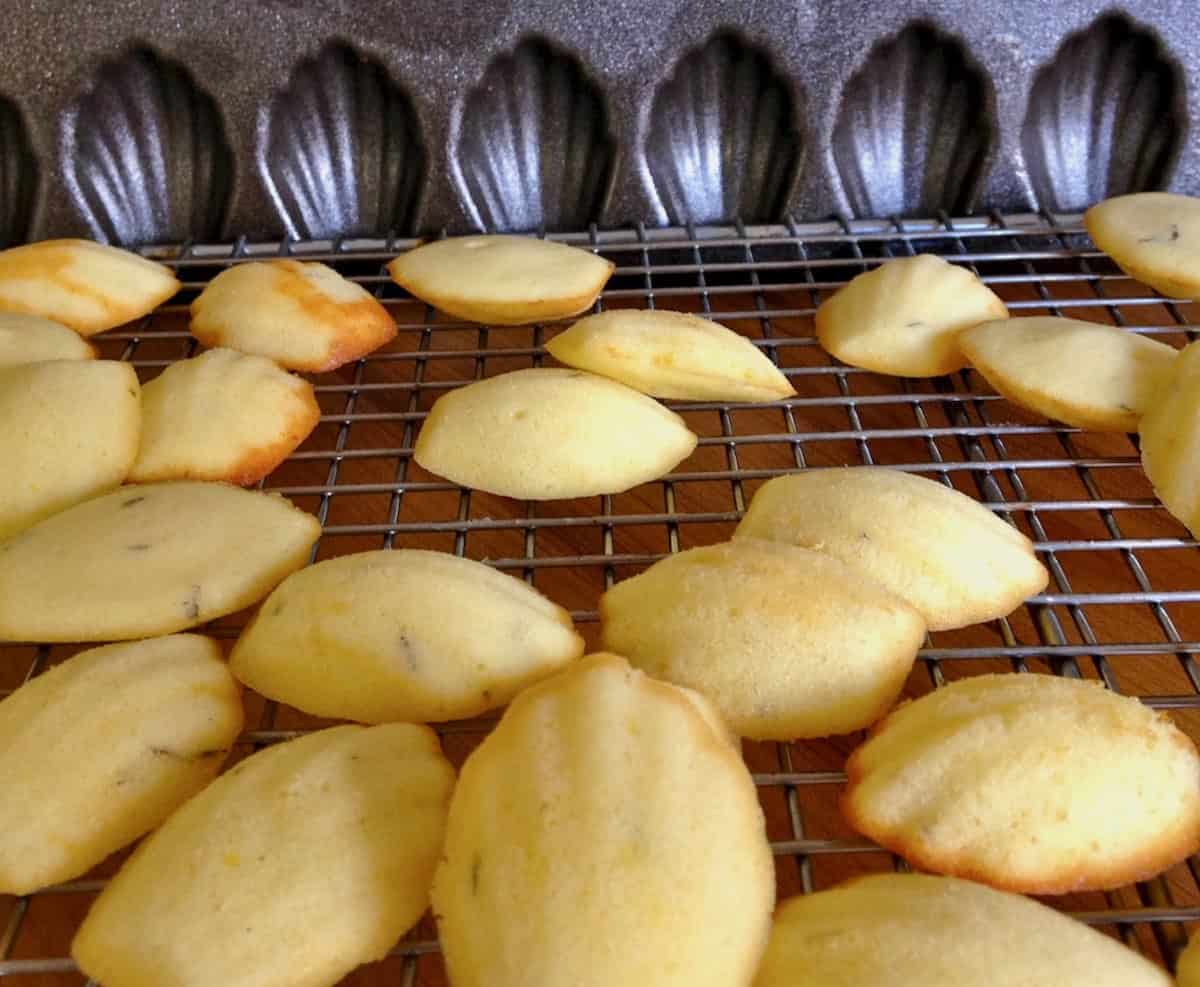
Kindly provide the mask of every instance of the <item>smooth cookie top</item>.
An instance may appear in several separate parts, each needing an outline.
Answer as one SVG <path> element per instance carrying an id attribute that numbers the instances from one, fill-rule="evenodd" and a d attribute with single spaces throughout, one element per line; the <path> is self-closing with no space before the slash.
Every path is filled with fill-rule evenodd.
<path id="1" fill-rule="evenodd" d="M 771 939 L 754 987 L 965 987 L 1172 987 L 1164 971 L 1116 940 L 1031 899 L 961 880 L 914 874 L 879 874 L 855 879 L 832 889 L 789 899 L 777 911 Z"/>
<path id="2" fill-rule="evenodd" d="M 1200 198 L 1161 192 L 1145 192 L 1111 198 L 1088 209 L 1083 221 L 1097 247 L 1110 255 L 1124 272 L 1170 297 L 1200 298 Z"/>
<path id="3" fill-rule="evenodd" d="M 701 696 L 646 677 L 614 655 L 593 655 L 517 696 L 496 728 L 466 760 L 451 806 L 443 860 L 437 871 L 432 899 L 449 973 L 457 987 L 511 987 L 533 984 L 609 987 L 616 984 L 664 987 L 748 987 L 766 939 L 774 896 L 773 864 L 753 781 L 717 715 Z"/>
<path id="4" fill-rule="evenodd" d="M 850 757 L 843 812 L 856 829 L 924 870 L 978 880 L 1003 889 L 1039 894 L 1108 889 L 1153 876 L 1200 848 L 1200 761 L 1194 744 L 1168 717 L 1092 682 L 1037 674 L 982 675 L 958 681 L 896 709 Z"/>

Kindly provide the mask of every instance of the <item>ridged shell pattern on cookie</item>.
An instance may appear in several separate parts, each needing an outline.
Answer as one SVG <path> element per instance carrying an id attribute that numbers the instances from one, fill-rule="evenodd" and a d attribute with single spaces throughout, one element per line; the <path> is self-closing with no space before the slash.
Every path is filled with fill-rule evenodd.
<path id="1" fill-rule="evenodd" d="M 1022 148 L 1034 196 L 1041 207 L 1056 211 L 1076 211 L 1111 196 L 1166 188 L 1188 124 L 1181 67 L 1153 32 L 1119 13 L 1098 18 L 1089 28 L 1066 38 L 1051 62 L 1037 70 L 1022 131 Z"/>
<path id="2" fill-rule="evenodd" d="M 470 222 L 480 231 L 578 230 L 599 219 L 610 195 L 616 154 L 604 98 L 575 57 L 533 37 L 493 60 L 477 86 L 470 90 L 451 119 L 451 169 Z"/>
<path id="3" fill-rule="evenodd" d="M 290 237 L 317 238 L 345 235 L 414 232 L 427 168 L 427 155 L 415 109 L 408 95 L 395 83 L 384 66 L 341 43 L 332 43 L 296 66 L 287 83 L 260 112 L 256 142 L 257 167 L 269 198 Z"/>
<path id="4" fill-rule="evenodd" d="M 221 115 L 214 99 L 197 85 L 184 65 L 144 48 L 135 48 L 99 67 L 93 87 L 81 95 L 64 113 L 61 137 L 64 174 L 69 193 L 93 236 L 104 243 L 129 244 L 218 238 L 222 233 L 233 184 L 234 164 Z"/>
<path id="5" fill-rule="evenodd" d="M 976 205 L 996 138 L 994 99 L 990 84 L 960 41 L 921 21 L 876 44 L 845 86 L 832 137 L 832 157 L 846 207 L 856 216 L 933 215 L 943 208 L 955 216 L 970 212 Z"/>
<path id="6" fill-rule="evenodd" d="M 0 249 L 22 242 L 28 238 L 38 183 L 38 167 L 23 118 L 17 105 L 0 96 Z"/>
<path id="7" fill-rule="evenodd" d="M 783 214 L 802 161 L 803 141 L 798 121 L 801 100 L 789 82 L 774 69 L 769 54 L 730 32 L 721 32 L 683 56 L 655 94 L 645 125 L 641 161 L 655 219 L 662 223 L 704 222 L 737 218 L 754 221 L 779 218 Z"/>

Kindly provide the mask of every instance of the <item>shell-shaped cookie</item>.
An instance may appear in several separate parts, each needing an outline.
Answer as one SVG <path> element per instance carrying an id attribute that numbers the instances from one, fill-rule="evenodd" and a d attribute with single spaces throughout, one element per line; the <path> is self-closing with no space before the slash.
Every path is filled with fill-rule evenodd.
<path id="1" fill-rule="evenodd" d="M 952 373 L 968 364 L 958 345 L 959 333 L 982 322 L 1007 318 L 1005 303 L 968 269 L 954 265 L 935 255 L 923 254 L 912 257 L 896 258 L 858 276 L 821 304 L 815 316 L 817 337 L 825 350 L 849 365 L 903 377 L 926 377 Z"/>
<path id="2" fill-rule="evenodd" d="M 939 483 L 899 471 L 862 467 L 804 471 L 771 479 L 756 492 L 736 535 L 797 545 L 837 558 L 907 601 L 920 612 L 930 630 L 947 630 L 1004 616 L 1047 585 L 1048 573 L 1036 557 L 1030 540 L 973 499 Z"/>
<path id="3" fill-rule="evenodd" d="M 361 553 L 324 561 L 295 573 L 275 589 L 239 639 L 230 658 L 235 676 L 259 692 L 314 714 L 366 722 L 441 721 L 472 716 L 507 703 L 518 691 L 582 655 L 584 645 L 567 612 L 521 581 L 478 562 L 438 552 L 404 549 Z"/>
<path id="4" fill-rule="evenodd" d="M 876 874 L 862 877 L 832 889 L 790 899 L 777 910 L 768 948 L 753 987 L 894 987 L 901 984 L 929 987 L 1061 987 L 1086 984 L 1092 987 L 1172 987 L 1167 973 L 1118 941 L 1031 899 L 952 878 L 913 874 Z"/>
<path id="5" fill-rule="evenodd" d="M 613 655 L 594 655 L 518 696 L 495 729 L 466 760 L 451 804 L 444 852 L 431 898 L 449 974 L 456 987 L 515 987 L 521 985 L 680 987 L 748 987 L 766 939 L 774 896 L 773 862 L 752 780 L 715 713 L 702 697 L 648 678 Z"/>
<path id="6" fill-rule="evenodd" d="M 392 279 L 416 297 L 453 316 L 472 321 L 502 325 L 517 325 L 576 316 L 592 306 L 615 267 L 611 262 L 579 247 L 530 237 L 483 235 L 437 240 L 400 255 L 387 266 Z"/>
<path id="7" fill-rule="evenodd" d="M 216 483 L 179 482 L 129 486 L 71 507 L 0 543 L 0 640 L 63 642 L 134 639 L 179 631 L 239 610 L 260 600 L 285 577 L 305 563 L 321 529 L 318 520 L 281 497 Z"/>
<path id="8" fill-rule="evenodd" d="M 720 324 L 698 316 L 674 311 L 619 309 L 585 317 L 552 339 L 545 348 L 563 364 L 606 376 L 656 397 L 690 400 L 765 402 L 792 396 L 796 392 L 781 371 L 751 341 Z"/>
<path id="9" fill-rule="evenodd" d="M 52 360 L 93 360 L 97 355 L 95 347 L 72 330 L 61 324 L 39 316 L 0 311 L 0 369 Z"/>
<path id="10" fill-rule="evenodd" d="M 1169 512 L 1183 523 L 1195 534 L 1200 532 L 1200 346 L 1193 342 L 1178 353 L 1171 377 L 1158 399 L 1151 404 L 1139 423 L 1140 448 L 1143 467 L 1157 495 Z"/>
<path id="11" fill-rule="evenodd" d="M 174 295 L 181 285 L 170 268 L 125 250 L 79 239 L 62 239 L 34 243 L 0 251 L 0 310 L 37 315 L 62 323 L 87 337 L 144 316 Z"/>
<path id="12" fill-rule="evenodd" d="M 767 53 L 731 31 L 721 31 L 683 56 L 655 94 L 643 135 L 642 169 L 656 218 L 662 224 L 741 219 L 750 221 L 778 219 L 784 212 L 803 159 L 803 138 L 796 120 L 802 100 L 787 78 L 778 73 Z"/>
<path id="13" fill-rule="evenodd" d="M 1111 198 L 1088 209 L 1084 216 L 1085 225 L 1097 247 L 1107 253 L 1124 272 L 1169 297 L 1192 299 L 1200 298 L 1200 198 L 1161 192 L 1147 192 Z"/>
<path id="14" fill-rule="evenodd" d="M 137 453 L 141 417 L 138 376 L 129 364 L 115 361 L 56 360 L 0 369 L 0 471 L 0 538 L 6 537 L 79 502 L 119 485 L 126 477 Z"/>
<path id="15" fill-rule="evenodd" d="M 221 237 L 233 187 L 234 161 L 217 103 L 194 81 L 184 65 L 140 47 L 100 66 L 94 86 L 69 107 L 63 116 L 62 159 L 66 187 L 94 237 L 104 242 L 124 244 L 177 242 L 191 238 L 210 240 Z"/>
<path id="16" fill-rule="evenodd" d="M 478 85 L 470 91 L 451 122 L 451 168 L 471 221 L 479 230 L 583 229 L 599 219 L 612 187 L 616 149 L 609 128 L 604 98 L 577 59 L 539 38 L 530 38 L 491 62 Z"/>
<path id="17" fill-rule="evenodd" d="M 426 171 L 427 157 L 416 112 L 407 94 L 392 80 L 385 66 L 336 41 L 325 46 L 315 58 L 304 59 L 295 67 L 286 85 L 259 114 L 256 156 L 264 186 L 289 235 L 297 239 L 413 230 Z"/>
<path id="18" fill-rule="evenodd" d="M 77 877 L 160 823 L 215 776 L 240 731 L 243 718 L 239 688 L 229 672 L 216 641 L 195 635 L 177 635 L 92 649 L 79 654 L 24 684 L 0 703 L 0 777 L 10 797 L 0 800 L 0 894 L 23 894 Z"/>
<path id="19" fill-rule="evenodd" d="M 1165 49 L 1157 34 L 1120 13 L 1100 16 L 1091 26 L 1066 38 L 1051 61 L 1039 69 L 1034 79 L 1020 140 L 1031 185 L 1041 207 L 1054 212 L 1076 212 L 1109 196 L 1162 188 L 1167 184 L 1186 130 L 1188 117 L 1181 66 Z"/>
<path id="20" fill-rule="evenodd" d="M 325 265 L 314 262 L 275 260 L 243 263 L 225 269 L 210 282 L 191 305 L 190 331 L 204 346 L 228 348 L 269 358 L 287 369 L 311 372 L 325 372 L 362 357 L 395 338 L 397 327 L 385 308 L 366 290 Z"/>
<path id="21" fill-rule="evenodd" d="M 1044 894 L 1112 888 L 1154 876 L 1200 848 L 1200 758 L 1192 741 L 1167 718 L 1133 698 L 1118 696 L 1094 682 L 1027 674 L 981 676 L 960 680 L 895 710 L 850 757 L 843 812 L 855 829 L 927 871 L 974 879 L 1008 890 Z"/>
<path id="22" fill-rule="evenodd" d="M 732 542 L 684 551 L 664 558 L 639 575 L 618 583 L 600 598 L 603 647 L 625 655 L 647 673 L 696 690 L 708 697 L 735 731 L 746 738 L 783 740 L 849 733 L 874 723 L 891 707 L 906 680 L 925 633 L 925 624 L 916 610 L 862 573 L 828 556 L 789 545 L 752 538 L 740 538 Z"/>
<path id="23" fill-rule="evenodd" d="M 112 987 L 171 984 L 180 987 L 329 987 L 360 964 L 381 959 L 426 908 L 432 876 L 440 851 L 454 774 L 430 729 L 405 723 L 373 727 L 341 726 L 313 733 L 252 754 L 191 800 L 140 846 L 95 902 L 72 943 L 72 955 L 87 975 Z"/>
<path id="24" fill-rule="evenodd" d="M 990 83 L 959 40 L 922 21 L 875 45 L 846 85 L 831 138 L 832 155 L 844 200 L 850 211 L 858 216 L 931 215 L 942 209 L 957 215 L 973 212 L 987 172 L 988 159 L 996 140 L 994 98 Z"/>
<path id="25" fill-rule="evenodd" d="M 221 480 L 247 486 L 256 483 L 281 463 L 314 429 L 321 415 L 311 382 L 286 372 L 268 359 L 217 348 L 196 357 L 174 363 L 142 388 L 142 433 L 138 454 L 129 475 L 130 482 L 141 483 L 178 479 Z"/>
<path id="26" fill-rule="evenodd" d="M 28 240 L 36 203 L 39 180 L 39 167 L 21 111 L 16 104 L 0 95 L 0 249 Z"/>
<path id="27" fill-rule="evenodd" d="M 621 492 L 668 473 L 692 452 L 698 442 L 681 417 L 645 395 L 609 379 L 573 370 L 536 368 L 502 374 L 447 392 L 435 402 L 418 436 L 414 457 L 422 467 L 461 485 L 516 498 L 545 500 Z"/>
<path id="28" fill-rule="evenodd" d="M 1119 327 L 1057 317 L 1028 317 L 984 323 L 964 331 L 959 338 L 960 348 L 970 362 L 998 392 L 1013 402 L 1070 425 L 1099 431 L 1134 432 L 1143 413 L 1160 397 L 1169 380 L 1177 353 L 1173 347 Z"/>

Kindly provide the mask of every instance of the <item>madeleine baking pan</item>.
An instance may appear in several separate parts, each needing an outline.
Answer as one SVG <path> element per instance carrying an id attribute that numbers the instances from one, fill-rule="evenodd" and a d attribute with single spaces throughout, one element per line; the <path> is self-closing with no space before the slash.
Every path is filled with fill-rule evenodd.
<path id="1" fill-rule="evenodd" d="M 27 0 L 0 22 L 0 41 L 10 54 L 0 71 L 0 242 L 81 233 L 120 243 L 200 241 L 232 234 L 305 237 L 471 230 L 566 230 L 619 225 L 855 216 L 962 214 L 980 209 L 1074 211 L 1110 194 L 1163 187 L 1200 193 L 1200 149 L 1186 137 L 1198 113 L 1200 7 L 1185 0 L 1115 6 L 1101 0 L 993 3 L 796 0 L 676 0 L 435 2 L 346 4 L 267 0 L 246 4 L 96 0 L 83 11 L 55 0 Z"/>

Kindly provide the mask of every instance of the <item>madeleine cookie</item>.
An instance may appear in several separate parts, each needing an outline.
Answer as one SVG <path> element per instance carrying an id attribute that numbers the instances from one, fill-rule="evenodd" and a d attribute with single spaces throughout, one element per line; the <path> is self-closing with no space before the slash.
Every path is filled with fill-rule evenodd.
<path id="1" fill-rule="evenodd" d="M 71 953 L 86 975 L 110 987 L 329 987 L 359 965 L 383 958 L 426 909 L 431 878 L 440 850 L 454 774 L 430 729 L 405 723 L 372 727 L 342 726 L 316 732 L 251 755 L 190 801 L 141 845 L 97 899 L 75 937 Z"/>
<path id="2" fill-rule="evenodd" d="M 140 638 L 184 630 L 256 603 L 286 576 L 305 563 L 321 529 L 317 520 L 282 497 L 216 484 L 181 482 L 125 487 L 58 513 L 0 544 L 0 640 L 67 642 Z"/>
<path id="3" fill-rule="evenodd" d="M 96 648 L 79 654 L 27 682 L 0 703 L 0 782 L 6 795 L 0 802 L 0 894 L 23 894 L 82 875 L 112 853 L 155 827 L 215 776 L 240 731 L 243 717 L 239 691 L 214 640 L 194 635 L 178 635 Z"/>
<path id="4" fill-rule="evenodd" d="M 1143 468 L 1164 506 L 1195 535 L 1200 533 L 1200 344 L 1192 343 L 1179 352 L 1171 375 L 1162 392 L 1145 413 L 1138 427 Z"/>
<path id="5" fill-rule="evenodd" d="M 843 812 L 855 829 L 925 870 L 978 880 L 1008 890 L 1042 894 L 1108 889 L 1154 876 L 1200 848 L 1200 758 L 1193 743 L 1169 719 L 1132 698 L 1118 696 L 1097 683 L 1036 674 L 980 676 L 958 681 L 895 710 L 849 758 Z"/>
<path id="6" fill-rule="evenodd" d="M 860 467 L 811 470 L 775 477 L 757 491 L 734 537 L 760 538 L 797 545 L 829 555 L 860 571 L 919 610 L 930 630 L 947 630 L 1004 616 L 1047 586 L 1048 575 L 1027 538 L 975 500 L 937 482 L 890 469 Z"/>
<path id="7" fill-rule="evenodd" d="M 994 389 L 1011 401 L 1072 426 L 1100 431 L 1133 432 L 1141 417 L 1167 384 L 1177 352 L 1173 347 L 1117 327 L 1064 318 L 1032 317 L 1009 319 L 981 324 L 963 332 L 958 340 L 964 354 Z"/>
<path id="8" fill-rule="evenodd" d="M 768 935 L 775 882 L 772 858 L 753 781 L 717 716 L 702 697 L 642 675 L 615 655 L 594 655 L 516 697 L 497 727 L 467 759 L 451 803 L 444 850 L 431 897 L 449 975 L 456 987 L 614 987 L 748 987 Z"/>
<path id="9" fill-rule="evenodd" d="M 476 235 L 429 242 L 396 258 L 387 266 L 392 279 L 419 299 L 455 317 L 483 323 L 517 325 L 576 316 L 592 306 L 615 267 L 612 263 L 588 251 L 556 242 L 522 236 Z"/>
<path id="10" fill-rule="evenodd" d="M 600 600 L 603 647 L 625 655 L 647 673 L 697 690 L 711 700 L 736 733 L 749 738 L 785 740 L 847 733 L 871 725 L 891 707 L 906 680 L 926 630 L 917 611 L 863 574 L 828 556 L 775 542 L 741 537 L 734 542 L 688 550 L 662 559 L 641 574 L 617 583 Z"/>
<path id="11" fill-rule="evenodd" d="M 206 347 L 225 347 L 271 359 L 286 369 L 313 372 L 326 372 L 362 357 L 395 338 L 397 327 L 385 308 L 366 290 L 321 263 L 286 260 L 244 262 L 226 269 L 213 278 L 191 305 L 191 333 Z"/>
<path id="12" fill-rule="evenodd" d="M 97 355 L 94 347 L 74 331 L 60 323 L 35 315 L 7 312 L 0 312 L 0 369 L 50 360 L 93 360 Z"/>
<path id="13" fill-rule="evenodd" d="M 1085 227 L 1098 248 L 1108 254 L 1125 273 L 1170 297 L 1194 299 L 1200 297 L 1200 198 L 1161 192 L 1146 192 L 1110 198 L 1088 209 L 1084 216 Z"/>
<path id="14" fill-rule="evenodd" d="M 176 479 L 222 480 L 242 485 L 255 484 L 279 465 L 314 429 L 321 415 L 312 383 L 285 371 L 268 359 L 218 348 L 171 365 L 142 389 L 142 438 L 129 480 L 139 483 Z"/>
<path id="15" fill-rule="evenodd" d="M 514 498 L 546 500 L 622 492 L 668 473 L 692 452 L 698 441 L 681 417 L 645 395 L 612 380 L 574 370 L 540 368 L 510 372 L 449 391 L 436 401 L 419 433 L 413 457 L 425 469 L 459 484 Z"/>
<path id="16" fill-rule="evenodd" d="M 76 503 L 119 485 L 126 477 L 137 453 L 141 417 L 138 376 L 129 364 L 112 361 L 63 360 L 29 364 L 0 370 L 0 523 L 0 538 L 6 537 Z"/>
<path id="17" fill-rule="evenodd" d="M 145 315 L 179 291 L 180 283 L 170 268 L 122 249 L 78 239 L 60 239 L 24 245 L 0 251 L 0 311 L 38 315 L 66 325 L 85 338 Z"/>
<path id="18" fill-rule="evenodd" d="M 368 552 L 327 560 L 293 574 L 274 590 L 237 642 L 230 659 L 234 675 L 260 693 L 316 715 L 372 722 L 407 720 L 426 722 L 464 718 L 506 704 L 517 692 L 583 654 L 584 645 L 568 614 L 523 582 L 479 562 L 431 551 L 403 549 Z"/>
<path id="19" fill-rule="evenodd" d="M 981 322 L 1007 318 L 1005 303 L 968 269 L 956 266 L 935 255 L 923 254 L 886 261 L 879 267 L 859 275 L 819 306 L 815 319 L 817 336 L 823 348 L 848 365 L 904 377 L 933 377 L 961 369 L 968 364 L 958 345 L 958 335 L 964 330 Z"/>
<path id="20" fill-rule="evenodd" d="M 1172 987 L 1167 973 L 1118 941 L 1033 900 L 962 880 L 913 874 L 878 874 L 859 878 L 829 890 L 788 899 L 777 911 L 767 952 L 753 987 L 1059 987 Z"/>
<path id="21" fill-rule="evenodd" d="M 612 310 L 583 318 L 547 343 L 546 350 L 562 363 L 619 381 L 651 396 L 676 399 L 749 402 L 773 402 L 796 394 L 794 388 L 765 354 L 748 339 L 718 323 L 692 314 L 660 310 Z"/>

